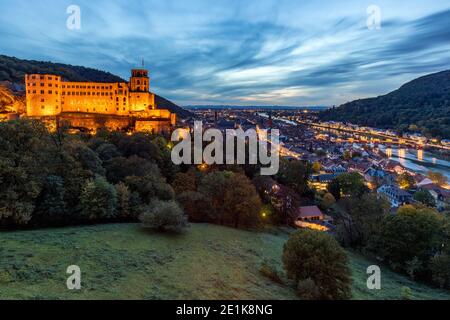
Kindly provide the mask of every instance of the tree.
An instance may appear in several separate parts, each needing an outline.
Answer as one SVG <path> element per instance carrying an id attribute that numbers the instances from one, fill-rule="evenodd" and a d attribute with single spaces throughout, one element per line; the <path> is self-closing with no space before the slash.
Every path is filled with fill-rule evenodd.
<path id="1" fill-rule="evenodd" d="M 94 220 L 105 219 L 114 217 L 117 203 L 117 196 L 116 191 L 113 185 L 109 184 L 105 178 L 101 176 L 97 176 L 92 180 L 88 180 L 85 185 L 81 194 L 80 203 L 82 215 L 90 220 Z"/>
<path id="2" fill-rule="evenodd" d="M 249 179 L 243 174 L 238 174 L 234 173 L 229 182 L 230 188 L 227 189 L 225 193 L 224 202 L 227 210 L 226 211 L 225 221 L 236 228 L 243 227 L 254 227 L 259 225 L 261 221 L 260 218 L 261 201 L 257 193 L 255 188 Z"/>
<path id="3" fill-rule="evenodd" d="M 301 195 L 305 195 L 310 193 L 311 191 L 308 185 L 308 181 L 312 173 L 312 169 L 311 164 L 305 161 L 295 160 L 289 161 L 282 159 L 280 161 L 280 169 L 278 175 L 277 175 L 279 182 L 292 188 Z"/>
<path id="4" fill-rule="evenodd" d="M 260 214 L 261 202 L 255 188 L 250 181 L 244 174 L 225 171 L 216 171 L 208 174 L 201 180 L 199 187 L 200 192 L 209 198 L 213 209 L 209 217 L 213 221 L 219 224 L 232 226 L 237 228 L 242 227 L 254 227 L 258 225 L 260 221 Z"/>
<path id="5" fill-rule="evenodd" d="M 320 202 L 320 207 L 325 210 L 327 210 L 332 207 L 332 206 L 336 201 L 335 197 L 330 193 L 325 193 Z"/>
<path id="6" fill-rule="evenodd" d="M 370 190 L 365 186 L 364 179 L 361 175 L 355 172 L 350 173 L 345 173 L 340 175 L 331 181 L 328 187 L 329 192 L 333 194 L 336 199 L 340 199 L 342 195 L 346 196 L 361 197 L 365 193 L 366 193 Z"/>
<path id="7" fill-rule="evenodd" d="M 427 266 L 430 260 L 435 254 L 439 252 L 445 240 L 444 233 L 445 218 L 432 209 L 425 207 L 415 207 L 410 205 L 406 205 L 399 208 L 396 215 L 386 215 L 383 220 L 376 235 L 371 240 L 372 242 L 370 246 L 371 250 L 375 251 L 377 255 L 383 258 L 396 269 L 407 271 L 408 267 L 415 258 L 417 258 L 415 265 Z"/>
<path id="8" fill-rule="evenodd" d="M 108 161 L 114 158 L 121 156 L 121 155 L 116 146 L 110 143 L 103 143 L 100 145 L 95 149 L 98 154 L 99 158 L 103 161 Z"/>
<path id="9" fill-rule="evenodd" d="M 115 188 L 117 196 L 117 201 L 116 216 L 121 218 L 125 218 L 126 219 L 131 217 L 132 215 L 133 208 L 131 206 L 131 193 L 127 186 L 122 182 L 118 183 L 120 184 L 115 185 Z"/>
<path id="10" fill-rule="evenodd" d="M 33 215 L 33 221 L 38 224 L 45 225 L 50 225 L 59 224 L 65 220 L 66 206 L 64 199 L 65 192 L 63 179 L 60 177 L 51 175 L 46 178 L 40 194 L 36 202 L 36 207 L 35 212 Z"/>
<path id="11" fill-rule="evenodd" d="M 442 288 L 446 287 L 450 287 L 450 255 L 446 254 L 441 254 L 435 256 L 431 259 L 430 266 L 432 277 L 433 282 L 440 286 Z"/>
<path id="12" fill-rule="evenodd" d="M 158 166 L 146 159 L 135 156 L 128 157 L 130 158 L 118 157 L 114 158 L 108 161 L 105 165 L 107 171 L 106 176 L 109 182 L 116 184 L 121 181 L 125 181 L 125 177 L 133 176 L 142 177 L 148 175 L 160 176 L 160 172 Z"/>
<path id="13" fill-rule="evenodd" d="M 173 179 L 172 185 L 176 194 L 180 194 L 184 192 L 191 191 L 196 191 L 197 187 L 196 182 L 196 175 L 195 170 L 189 170 L 187 173 L 179 172 L 175 175 L 174 181 Z"/>
<path id="14" fill-rule="evenodd" d="M 429 171 L 427 175 L 429 179 L 433 181 L 433 183 L 438 184 L 436 185 L 442 186 L 446 185 L 447 181 L 447 177 L 441 173 L 437 172 Z"/>
<path id="15" fill-rule="evenodd" d="M 213 209 L 211 203 L 210 198 L 199 192 L 195 191 L 187 191 L 180 193 L 176 198 L 183 208 L 185 213 L 189 216 L 189 221 L 194 222 L 214 222 L 211 218 L 209 214 Z"/>
<path id="16" fill-rule="evenodd" d="M 362 195 L 360 198 L 355 197 L 351 197 L 341 200 L 341 205 L 345 212 L 341 212 L 336 218 L 338 225 L 338 234 L 341 242 L 352 247 L 362 247 L 366 246 L 368 241 L 379 228 L 384 217 L 389 214 L 391 206 L 389 202 L 383 198 L 379 198 L 374 194 L 371 193 Z"/>
<path id="17" fill-rule="evenodd" d="M 414 193 L 413 197 L 415 200 L 420 202 L 425 205 L 430 207 L 434 207 L 435 205 L 435 200 L 428 190 L 420 190 L 415 193 Z"/>
<path id="18" fill-rule="evenodd" d="M 54 148 L 48 132 L 42 123 L 34 121 L 20 120 L 0 123 L 0 181 L 1 185 L 0 192 L 0 225 L 5 226 L 15 226 L 28 224 L 31 219 L 35 206 L 35 202 L 40 193 L 45 177 L 49 174 L 48 167 L 49 162 L 53 161 L 53 157 L 49 156 Z"/>
<path id="19" fill-rule="evenodd" d="M 302 281 L 310 279 L 319 290 L 319 296 L 316 298 L 325 299 L 349 299 L 351 296 L 351 276 L 348 264 L 348 258 L 345 252 L 333 237 L 326 233 L 305 229 L 297 231 L 291 235 L 284 246 L 282 260 L 288 277 L 294 280 L 298 285 Z"/>
<path id="20" fill-rule="evenodd" d="M 404 172 L 397 177 L 397 182 L 400 187 L 404 189 L 410 189 L 414 187 L 415 183 L 414 177 L 410 174 L 408 172 Z"/>
<path id="21" fill-rule="evenodd" d="M 144 208 L 144 212 L 140 218 L 142 222 L 144 228 L 155 229 L 159 231 L 172 231 L 179 232 L 188 226 L 187 219 L 183 211 L 179 205 L 173 200 L 169 201 L 154 200 L 152 203 Z"/>
<path id="22" fill-rule="evenodd" d="M 312 171 L 313 169 L 314 173 L 319 173 L 322 167 L 322 166 L 319 162 L 315 161 L 317 162 L 314 162 L 312 166 Z"/>

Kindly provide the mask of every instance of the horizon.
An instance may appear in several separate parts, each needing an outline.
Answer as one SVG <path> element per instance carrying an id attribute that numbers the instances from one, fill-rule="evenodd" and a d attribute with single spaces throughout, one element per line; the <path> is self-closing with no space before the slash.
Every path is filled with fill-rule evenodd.
<path id="1" fill-rule="evenodd" d="M 418 77 L 448 69 L 450 58 L 447 53 L 450 48 L 450 5 L 444 1 L 422 2 L 418 1 L 376 2 L 381 14 L 378 28 L 371 29 L 367 27 L 369 3 L 362 1 L 352 1 L 344 5 L 327 1 L 319 5 L 311 1 L 297 3 L 290 1 L 240 2 L 218 2 L 213 7 L 202 1 L 195 1 L 187 5 L 181 2 L 169 3 L 141 2 L 137 10 L 123 1 L 98 1 L 94 3 L 78 1 L 81 12 L 81 30 L 71 30 L 66 27 L 68 1 L 46 1 L 37 4 L 25 1 L 1 2 L 0 7 L 4 13 L 0 18 L 2 42 L 0 49 L 2 54 L 30 60 L 50 61 L 84 66 L 106 71 L 127 79 L 131 68 L 139 66 L 143 58 L 151 74 L 151 90 L 183 106 L 213 105 L 252 106 L 333 106 L 357 99 L 383 95 Z M 407 2 L 409 10 L 403 10 Z"/>

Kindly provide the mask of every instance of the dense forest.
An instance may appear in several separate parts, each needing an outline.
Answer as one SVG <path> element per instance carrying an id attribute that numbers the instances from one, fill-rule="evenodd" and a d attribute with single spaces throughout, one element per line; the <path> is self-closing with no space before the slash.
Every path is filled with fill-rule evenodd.
<path id="1" fill-rule="evenodd" d="M 106 82 L 125 82 L 125 80 L 108 72 L 80 66 L 74 66 L 66 64 L 48 62 L 31 60 L 26 60 L 0 55 L 0 81 L 8 81 L 17 84 L 23 84 L 24 80 L 24 75 L 33 73 L 38 74 L 54 74 L 62 76 L 66 81 L 83 81 Z M 155 101 L 158 107 L 162 109 L 167 109 L 172 112 L 177 113 L 178 117 L 184 118 L 189 117 L 191 113 L 168 100 L 155 94 Z"/>
<path id="2" fill-rule="evenodd" d="M 374 98 L 362 99 L 347 103 L 337 108 L 333 108 L 323 112 L 319 115 L 321 120 L 330 120 L 356 123 L 356 124 L 382 128 L 389 128 L 394 129 L 400 132 L 409 131 L 418 131 L 430 137 L 450 138 L 450 70 L 418 78 L 404 85 L 398 89 L 388 94 Z"/>

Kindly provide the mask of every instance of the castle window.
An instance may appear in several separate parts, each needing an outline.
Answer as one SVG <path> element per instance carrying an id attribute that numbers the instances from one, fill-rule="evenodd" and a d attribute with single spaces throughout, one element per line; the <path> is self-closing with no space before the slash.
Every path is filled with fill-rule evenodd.
<path id="1" fill-rule="evenodd" d="M 28 90 L 28 94 L 32 93 L 31 92 L 31 90 Z"/>
<path id="2" fill-rule="evenodd" d="M 35 77 L 34 75 L 30 78 L 35 79 L 36 79 L 36 75 Z"/>
<path id="3" fill-rule="evenodd" d="M 48 80 L 52 80 L 52 77 L 48 77 Z"/>
<path id="4" fill-rule="evenodd" d="M 43 90 L 40 91 L 41 94 L 45 94 L 45 91 Z"/>
<path id="5" fill-rule="evenodd" d="M 65 89 L 65 85 L 62 85 L 62 88 Z"/>
<path id="6" fill-rule="evenodd" d="M 55 87 L 58 87 L 58 84 L 55 84 Z"/>
<path id="7" fill-rule="evenodd" d="M 41 75 L 40 78 L 42 80 L 44 80 L 44 76 Z"/>
<path id="8" fill-rule="evenodd" d="M 45 99 L 41 99 L 41 102 L 45 102 Z"/>
<path id="9" fill-rule="evenodd" d="M 47 85 L 50 87 L 52 87 L 52 84 L 50 83 Z"/>
<path id="10" fill-rule="evenodd" d="M 45 106 L 42 105 L 41 108 L 43 111 L 45 108 Z"/>
<path id="11" fill-rule="evenodd" d="M 40 83 L 40 85 L 42 88 L 45 84 L 44 83 Z"/>
<path id="12" fill-rule="evenodd" d="M 36 94 L 36 90 L 33 90 L 33 94 Z"/>

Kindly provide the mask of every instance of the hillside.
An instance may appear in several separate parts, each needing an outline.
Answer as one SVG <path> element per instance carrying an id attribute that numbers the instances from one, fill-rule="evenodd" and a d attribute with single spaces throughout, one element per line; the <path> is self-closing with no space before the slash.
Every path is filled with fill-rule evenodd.
<path id="1" fill-rule="evenodd" d="M 282 270 L 281 260 L 282 248 L 288 236 L 284 231 L 251 232 L 205 224 L 194 224 L 182 235 L 152 233 L 144 230 L 137 224 L 112 224 L 31 231 L 0 232 L 0 299 L 213 299 L 298 299 L 292 286 L 277 284 L 258 273 L 262 262 L 268 261 Z M 353 299 L 398 299 L 403 285 L 412 288 L 412 297 L 416 299 L 450 299 L 450 293 L 415 283 L 382 267 L 382 289 L 369 291 L 366 286 L 366 268 L 373 263 L 354 253 L 349 253 L 353 277 Z M 66 267 L 74 264 L 80 266 L 82 274 L 82 290 L 77 293 L 66 289 Z"/>
<path id="2" fill-rule="evenodd" d="M 415 125 L 425 134 L 435 137 L 450 138 L 450 70 L 432 74 L 414 80 L 405 84 L 397 90 L 385 95 L 374 98 L 364 99 L 358 100 L 344 104 L 337 108 L 330 109 L 321 113 L 320 120 L 330 120 L 348 122 L 375 127 L 384 128 L 392 128 L 400 131 L 407 130 L 411 125 Z"/>
<path id="3" fill-rule="evenodd" d="M 125 80 L 108 72 L 80 66 L 74 66 L 66 64 L 48 62 L 31 60 L 26 60 L 0 55 L 0 81 L 8 81 L 17 84 L 24 84 L 24 75 L 28 73 L 37 73 L 56 74 L 62 76 L 65 80 L 72 81 L 84 81 L 107 82 L 125 82 Z M 155 100 L 159 109 L 168 109 L 172 112 L 176 113 L 181 118 L 189 117 L 191 113 L 168 100 L 155 94 Z"/>

